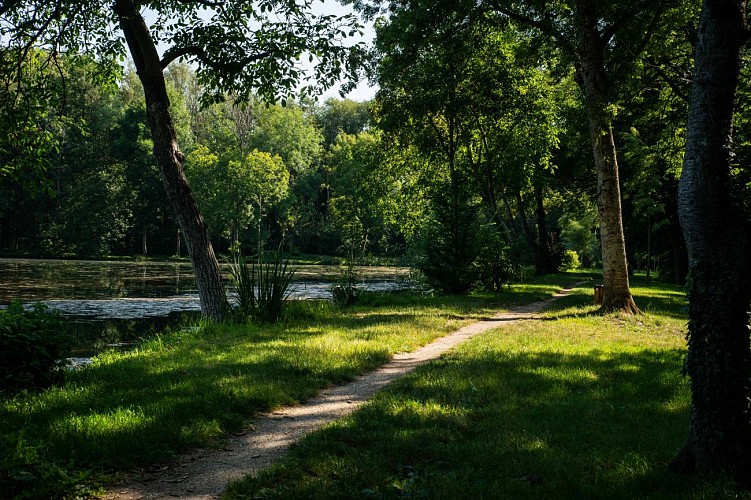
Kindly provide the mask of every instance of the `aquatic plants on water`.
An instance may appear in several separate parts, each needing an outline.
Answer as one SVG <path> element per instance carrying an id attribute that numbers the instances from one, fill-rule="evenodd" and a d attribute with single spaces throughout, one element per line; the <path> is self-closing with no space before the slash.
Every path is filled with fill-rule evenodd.
<path id="1" fill-rule="evenodd" d="M 230 265 L 230 272 L 235 290 L 237 304 L 235 309 L 238 319 L 242 321 L 252 321 L 258 323 L 269 323 L 278 321 L 282 315 L 284 305 L 291 293 L 291 281 L 296 270 L 288 268 L 289 260 L 278 253 L 274 253 L 269 262 L 262 262 L 262 256 L 257 259 L 246 259 L 240 250 L 233 252 L 233 259 Z"/>

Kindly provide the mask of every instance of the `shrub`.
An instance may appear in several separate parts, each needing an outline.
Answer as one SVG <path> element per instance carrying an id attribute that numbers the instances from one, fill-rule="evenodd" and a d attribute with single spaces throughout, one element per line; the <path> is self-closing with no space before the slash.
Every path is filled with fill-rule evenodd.
<path id="1" fill-rule="evenodd" d="M 504 285 L 509 285 L 513 282 L 520 281 L 521 267 L 512 257 L 512 250 L 503 240 L 495 224 L 485 224 L 482 229 L 480 244 L 480 251 L 476 263 L 478 271 L 479 282 L 485 290 L 501 291 Z"/>
<path id="2" fill-rule="evenodd" d="M 470 290 L 478 279 L 478 271 L 475 263 L 479 252 L 481 227 L 478 207 L 472 203 L 469 196 L 460 187 L 456 187 L 457 193 L 456 197 L 439 195 L 434 196 L 432 200 L 433 218 L 423 226 L 421 237 L 418 242 L 418 250 L 417 266 L 424 274 L 430 285 L 440 292 L 452 294 L 462 294 Z"/>
<path id="3" fill-rule="evenodd" d="M 36 389 L 48 387 L 60 377 L 71 347 L 70 340 L 59 314 L 51 311 L 44 304 L 36 304 L 29 310 L 25 310 L 19 301 L 11 303 L 8 309 L 0 312 L 0 392 L 13 393 L 27 389 Z"/>
<path id="4" fill-rule="evenodd" d="M 357 274 L 354 268 L 354 264 L 350 259 L 340 270 L 340 274 L 338 280 L 332 287 L 332 299 L 335 304 L 341 306 L 348 306 L 357 302 L 359 298 L 356 286 L 357 280 Z"/>
<path id="5" fill-rule="evenodd" d="M 239 251 L 234 254 L 230 267 L 230 272 L 235 289 L 235 294 L 238 302 L 236 310 L 239 317 L 242 321 L 250 320 L 257 323 L 265 323 L 276 322 L 281 318 L 284 305 L 291 291 L 291 280 L 295 271 L 288 268 L 288 259 L 283 259 L 280 253 L 274 254 L 274 258 L 268 263 L 256 263 L 255 259 L 248 261 Z"/>
<path id="6" fill-rule="evenodd" d="M 564 271 L 569 271 L 577 269 L 580 267 L 580 261 L 579 256 L 577 252 L 573 250 L 565 250 L 559 270 Z"/>

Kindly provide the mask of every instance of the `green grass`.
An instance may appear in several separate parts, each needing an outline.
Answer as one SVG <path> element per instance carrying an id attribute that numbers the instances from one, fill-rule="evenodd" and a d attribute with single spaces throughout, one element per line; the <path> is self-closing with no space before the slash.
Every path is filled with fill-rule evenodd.
<path id="1" fill-rule="evenodd" d="M 542 320 L 511 324 L 470 341 L 453 352 L 399 380 L 350 417 L 330 425 L 293 446 L 291 453 L 260 475 L 232 485 L 226 498 L 491 498 L 724 498 L 740 494 L 730 485 L 671 474 L 666 466 L 682 445 L 687 432 L 690 395 L 688 385 L 680 374 L 685 348 L 685 300 L 679 288 L 655 284 L 636 278 L 633 289 L 637 302 L 647 313 L 636 317 L 596 315 L 589 284 L 555 303 Z"/>
<path id="2" fill-rule="evenodd" d="M 298 303 L 290 307 L 287 320 L 277 325 L 262 327 L 242 325 L 205 326 L 189 331 L 169 333 L 143 343 L 132 352 L 101 354 L 90 368 L 67 375 L 65 385 L 34 394 L 24 394 L 0 401 L 0 498 L 24 493 L 32 497 L 58 497 L 75 492 L 80 495 L 82 482 L 96 483 L 97 477 L 170 460 L 183 451 L 196 446 L 221 445 L 222 435 L 244 429 L 256 413 L 307 399 L 322 388 L 347 381 L 388 361 L 394 353 L 412 350 L 469 322 L 514 304 L 543 299 L 573 278 L 558 274 L 531 285 L 518 285 L 500 294 L 477 294 L 467 297 L 422 296 L 408 293 L 388 295 L 366 294 L 358 306 L 343 310 L 321 302 Z"/>

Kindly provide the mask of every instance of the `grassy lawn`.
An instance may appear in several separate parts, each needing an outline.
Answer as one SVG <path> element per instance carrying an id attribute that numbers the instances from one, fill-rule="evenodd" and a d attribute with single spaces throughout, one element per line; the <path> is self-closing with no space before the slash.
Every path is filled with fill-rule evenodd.
<path id="1" fill-rule="evenodd" d="M 530 285 L 519 285 L 501 294 L 479 294 L 468 297 L 428 297 L 405 293 L 387 296 L 369 295 L 356 307 L 340 310 L 323 301 L 293 304 L 285 321 L 273 326 L 203 326 L 192 330 L 164 334 L 127 353 L 105 353 L 91 367 L 68 375 L 65 384 L 39 393 L 0 399 L 0 498 L 24 494 L 34 497 L 60 497 L 71 492 L 86 493 L 85 488 L 114 473 L 167 461 L 193 446 L 221 446 L 221 435 L 245 429 L 254 414 L 309 398 L 323 387 L 343 383 L 388 361 L 392 354 L 415 349 L 475 319 L 515 304 L 547 298 L 563 285 L 579 279 L 577 275 L 555 275 Z"/>
<path id="2" fill-rule="evenodd" d="M 671 474 L 666 465 L 681 447 L 688 428 L 689 387 L 680 374 L 685 348 L 685 299 L 680 289 L 656 284 L 649 286 L 637 277 L 634 288 L 635 299 L 647 314 L 636 317 L 594 315 L 589 285 L 556 302 L 543 320 L 512 324 L 472 340 L 439 361 L 423 367 L 389 387 L 353 415 L 331 425 L 296 444 L 289 455 L 272 468 L 232 486 L 226 498 L 544 498 L 724 498 L 737 495 L 730 486 Z"/>

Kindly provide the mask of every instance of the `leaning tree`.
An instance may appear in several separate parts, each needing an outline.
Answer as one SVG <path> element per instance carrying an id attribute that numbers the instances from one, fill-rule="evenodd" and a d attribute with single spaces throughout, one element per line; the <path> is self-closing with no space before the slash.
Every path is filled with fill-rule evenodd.
<path id="1" fill-rule="evenodd" d="M 218 263 L 209 238 L 209 233 L 183 169 L 184 156 L 178 145 L 165 84 L 164 71 L 174 61 L 183 60 L 195 65 L 198 78 L 205 88 L 204 103 L 215 102 L 230 94 L 239 99 L 248 99 L 254 92 L 268 100 L 285 100 L 296 90 L 308 91 L 333 85 L 341 76 L 354 74 L 359 46 L 347 46 L 345 39 L 360 28 L 352 15 L 339 16 L 313 13 L 313 0 L 262 0 L 255 2 L 236 0 L 83 0 L 75 2 L 60 0 L 4 0 L 0 6 L 0 39 L 4 43 L 3 52 L 18 54 L 15 58 L 3 57 L 3 74 L 16 75 L 13 85 L 0 90 L 17 95 L 32 89 L 23 85 L 24 65 L 30 55 L 42 49 L 52 63 L 63 53 L 74 57 L 80 54 L 91 55 L 104 63 L 121 62 L 130 54 L 144 89 L 148 121 L 154 145 L 153 149 L 169 201 L 185 239 L 193 266 L 203 315 L 218 321 L 226 315 L 227 301 Z M 302 68 L 302 57 L 313 66 L 309 76 Z M 23 102 L 27 100 L 11 99 L 7 102 Z M 6 61 L 15 61 L 12 68 Z"/>

